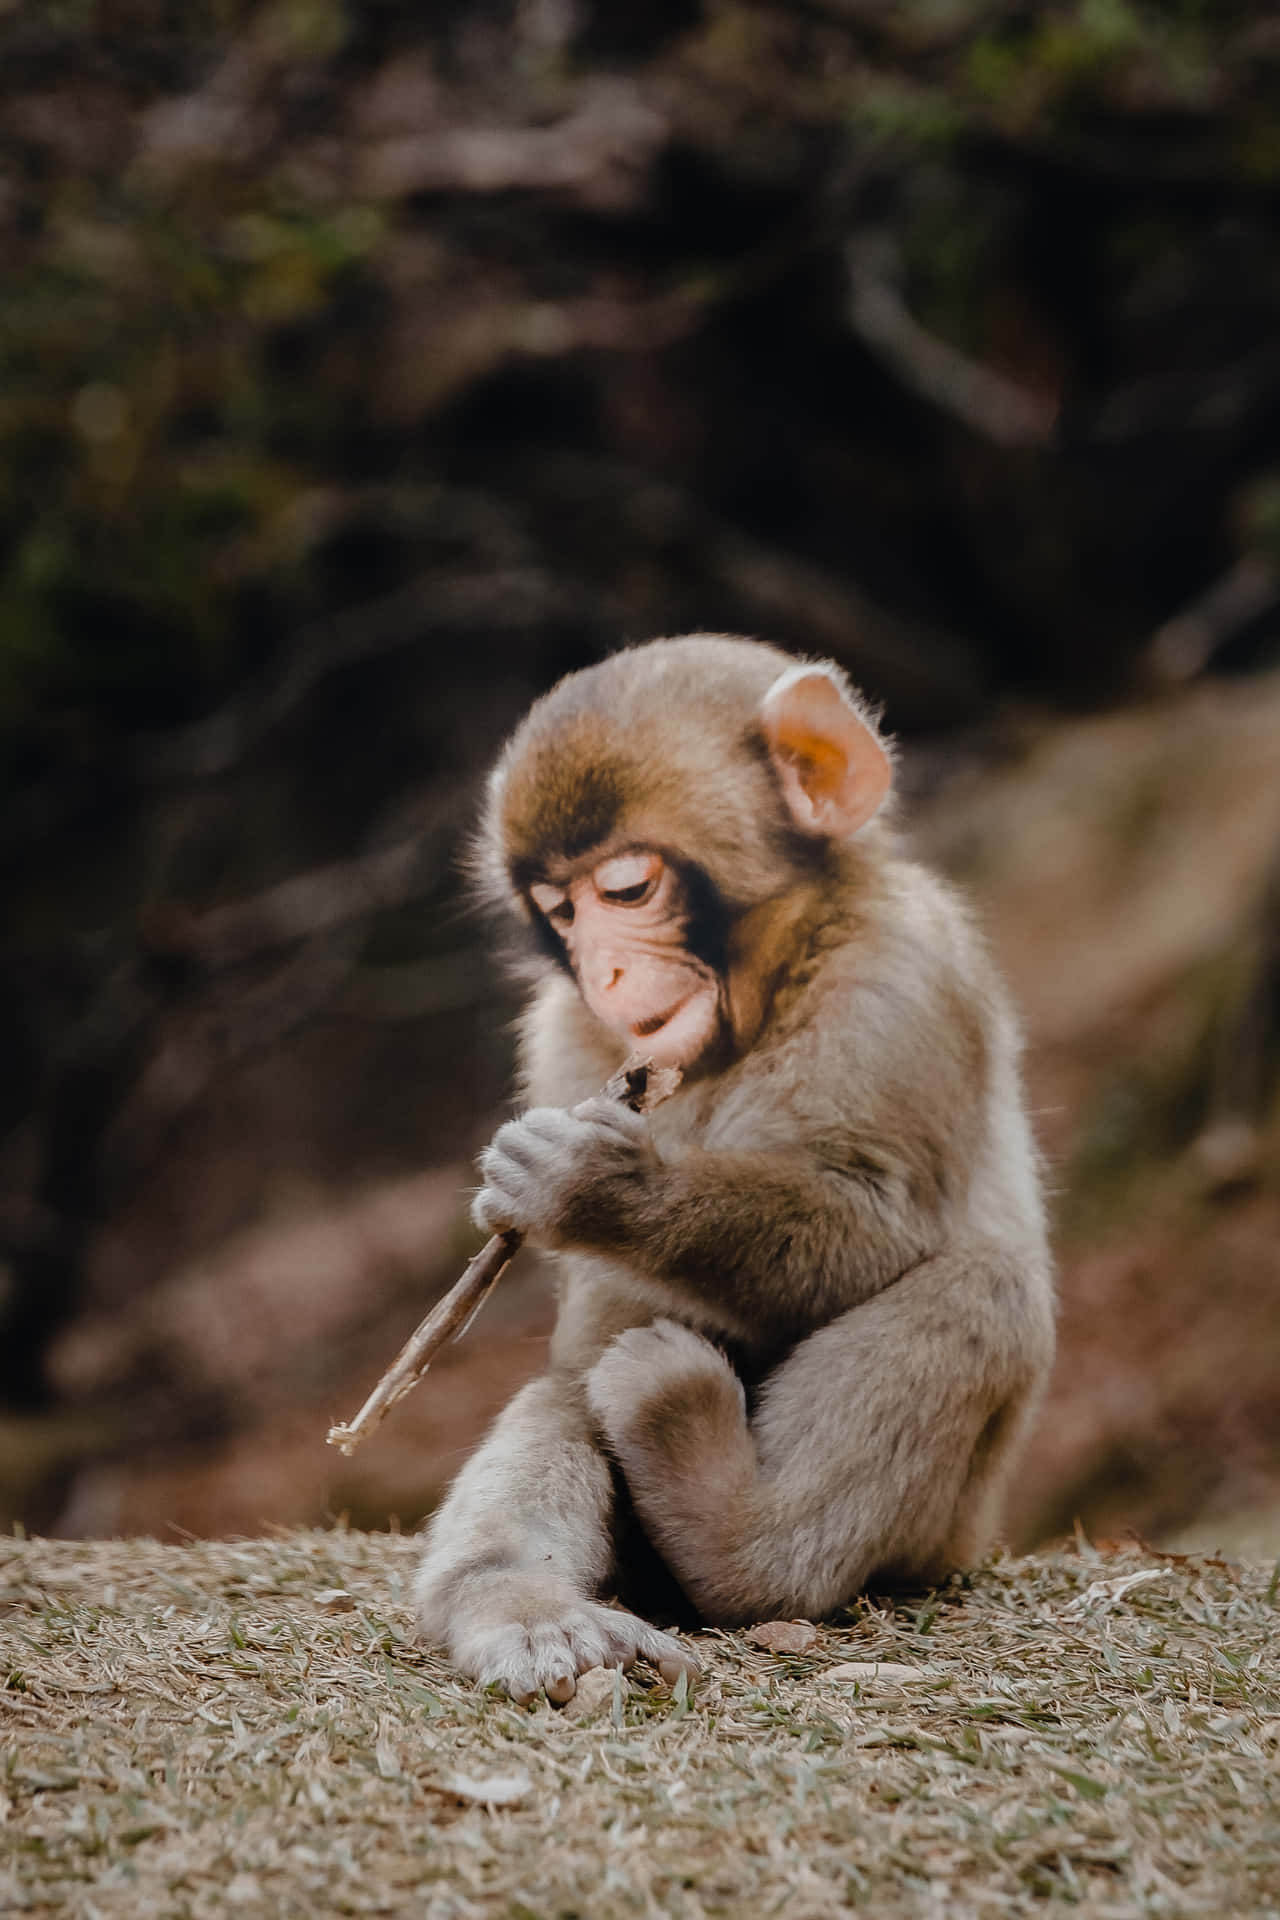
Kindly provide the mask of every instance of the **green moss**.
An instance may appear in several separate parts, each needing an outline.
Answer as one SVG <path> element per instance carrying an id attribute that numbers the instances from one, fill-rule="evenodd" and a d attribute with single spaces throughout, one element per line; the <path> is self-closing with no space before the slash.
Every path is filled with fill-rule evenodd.
<path id="1" fill-rule="evenodd" d="M 1025 46 L 1004 37 L 984 36 L 972 45 L 965 60 L 964 77 L 969 89 L 979 100 L 996 105 L 1003 105 L 1015 96 L 1021 87 L 1028 62 Z"/>
<path id="2" fill-rule="evenodd" d="M 1231 146 L 1233 168 L 1243 180 L 1267 187 L 1274 187 L 1280 183 L 1280 123 L 1270 102 L 1265 112 L 1258 117 L 1244 120 L 1234 133 Z"/>
<path id="3" fill-rule="evenodd" d="M 298 59 L 326 60 L 339 53 L 348 38 L 351 26 L 342 0 L 277 0 L 267 11 L 264 23 L 265 31 L 278 44 L 284 56 Z"/>
<path id="4" fill-rule="evenodd" d="M 1004 27 L 981 35 L 966 49 L 960 77 L 962 87 L 1002 121 L 1025 124 L 1086 109 L 1096 102 L 1115 76 L 1139 56 L 1158 67 L 1167 79 L 1174 69 L 1176 40 L 1168 31 L 1154 32 L 1145 17 L 1124 0 L 1079 0 L 1075 7 L 1042 12 L 1033 24 Z"/>
<path id="5" fill-rule="evenodd" d="M 1280 564 L 1280 471 L 1273 469 L 1253 479 L 1242 492 L 1236 505 L 1235 519 L 1243 545 L 1269 556 L 1276 564 Z"/>
<path id="6" fill-rule="evenodd" d="M 199 711 L 256 641 L 242 633 L 241 597 L 248 586 L 277 588 L 298 557 L 285 533 L 291 502 L 324 475 L 283 461 L 276 450 L 284 442 L 311 445 L 318 456 L 341 425 L 342 393 L 280 378 L 271 358 L 280 326 L 316 312 L 343 292 L 387 231 L 383 212 L 361 203 L 313 207 L 270 178 L 253 200 L 173 178 L 162 191 L 137 182 L 85 177 L 52 186 L 46 223 L 33 239 L 0 307 L 0 693 L 0 781 L 23 779 L 32 766 L 30 746 L 57 739 L 70 712 L 138 725 Z M 288 30 L 321 34 L 310 9 L 289 11 Z"/>
<path id="7" fill-rule="evenodd" d="M 945 89 L 911 81 L 900 75 L 878 74 L 862 82 L 849 107 L 850 122 L 862 138 L 878 143 L 901 141 L 927 148 L 947 148 L 964 128 L 967 116 Z"/>
<path id="8" fill-rule="evenodd" d="M 911 310 L 923 323 L 957 344 L 984 349 L 983 324 L 992 295 L 993 265 L 999 259 L 1017 210 L 1009 195 L 986 183 L 961 192 L 958 182 L 948 182 L 949 190 L 932 196 L 904 229 L 903 245 Z"/>

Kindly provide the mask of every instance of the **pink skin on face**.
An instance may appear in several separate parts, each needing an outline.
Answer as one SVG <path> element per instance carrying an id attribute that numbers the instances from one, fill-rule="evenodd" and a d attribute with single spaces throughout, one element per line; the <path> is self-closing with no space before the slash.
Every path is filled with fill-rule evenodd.
<path id="1" fill-rule="evenodd" d="M 648 849 L 631 849 L 600 859 L 591 870 L 568 879 L 563 886 L 540 882 L 530 889 L 532 900 L 563 940 L 588 1006 L 614 1032 L 659 1064 L 690 1068 L 719 1035 L 723 1021 L 720 987 L 715 973 L 690 954 L 685 945 L 685 906 L 678 877 L 658 852 Z"/>

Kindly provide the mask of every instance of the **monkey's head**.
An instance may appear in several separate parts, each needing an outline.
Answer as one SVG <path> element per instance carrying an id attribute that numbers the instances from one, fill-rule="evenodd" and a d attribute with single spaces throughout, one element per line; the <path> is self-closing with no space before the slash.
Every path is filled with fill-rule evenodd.
<path id="1" fill-rule="evenodd" d="M 571 971 L 590 1010 L 623 1040 L 661 1063 L 690 1068 L 727 1036 L 732 1020 L 733 933 L 751 912 L 819 874 L 833 847 L 851 838 L 875 816 L 890 789 L 891 764 L 871 716 L 835 665 L 797 662 L 767 644 L 698 634 L 630 649 L 563 680 L 534 706 L 509 743 L 491 779 L 478 861 L 487 889 L 514 901 L 553 958 Z"/>

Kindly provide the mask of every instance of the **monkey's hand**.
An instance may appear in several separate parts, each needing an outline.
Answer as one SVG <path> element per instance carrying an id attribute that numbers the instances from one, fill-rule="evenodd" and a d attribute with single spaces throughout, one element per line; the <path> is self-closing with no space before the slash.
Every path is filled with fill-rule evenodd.
<path id="1" fill-rule="evenodd" d="M 578 1676 L 595 1666 L 630 1667 L 641 1657 L 651 1662 L 670 1683 L 683 1671 L 692 1679 L 701 1671 L 697 1659 L 673 1636 L 652 1627 L 631 1614 L 584 1598 L 567 1582 L 545 1574 L 530 1574 L 514 1570 L 488 1577 L 482 1594 L 469 1595 L 466 1610 L 458 1609 L 447 1636 L 450 1651 L 459 1668 L 481 1684 L 500 1684 L 516 1702 L 526 1702 L 542 1691 L 558 1705 L 573 1697 Z"/>
<path id="2" fill-rule="evenodd" d="M 481 1230 L 489 1234 L 514 1230 L 548 1247 L 570 1244 L 580 1232 L 607 1226 L 618 1184 L 632 1186 L 658 1164 L 646 1119 L 611 1098 L 596 1096 L 571 1109 L 537 1108 L 502 1126 L 478 1160 L 483 1183 L 472 1204 L 472 1219 Z"/>

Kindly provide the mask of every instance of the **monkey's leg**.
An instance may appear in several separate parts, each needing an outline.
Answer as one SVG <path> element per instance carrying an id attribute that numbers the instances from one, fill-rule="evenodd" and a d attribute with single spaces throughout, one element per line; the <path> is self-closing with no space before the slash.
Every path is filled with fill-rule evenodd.
<path id="1" fill-rule="evenodd" d="M 647 1531 L 704 1618 L 726 1624 L 781 1614 L 824 1615 L 852 1598 L 872 1576 L 927 1582 L 979 1555 L 990 1539 L 1005 1471 L 1053 1349 L 1048 1285 L 1029 1284 L 1006 1255 L 984 1259 L 953 1254 L 927 1261 L 882 1293 L 802 1341 L 764 1384 L 754 1418 L 748 1423 L 740 1384 L 720 1352 L 692 1330 L 668 1321 L 626 1331 L 614 1340 L 588 1376 L 588 1396 Z"/>
<path id="2" fill-rule="evenodd" d="M 551 1373 L 529 1384 L 513 1400 L 458 1477 L 430 1524 L 414 1591 L 423 1637 L 444 1648 L 463 1671 L 483 1684 L 498 1682 L 518 1701 L 544 1690 L 556 1702 L 572 1696 L 578 1674 L 597 1665 L 628 1665 L 643 1655 L 671 1679 L 682 1669 L 697 1672 L 697 1662 L 674 1638 L 593 1599 L 610 1571 L 613 1490 L 609 1466 L 593 1439 L 580 1385 L 571 1377 Z"/>

